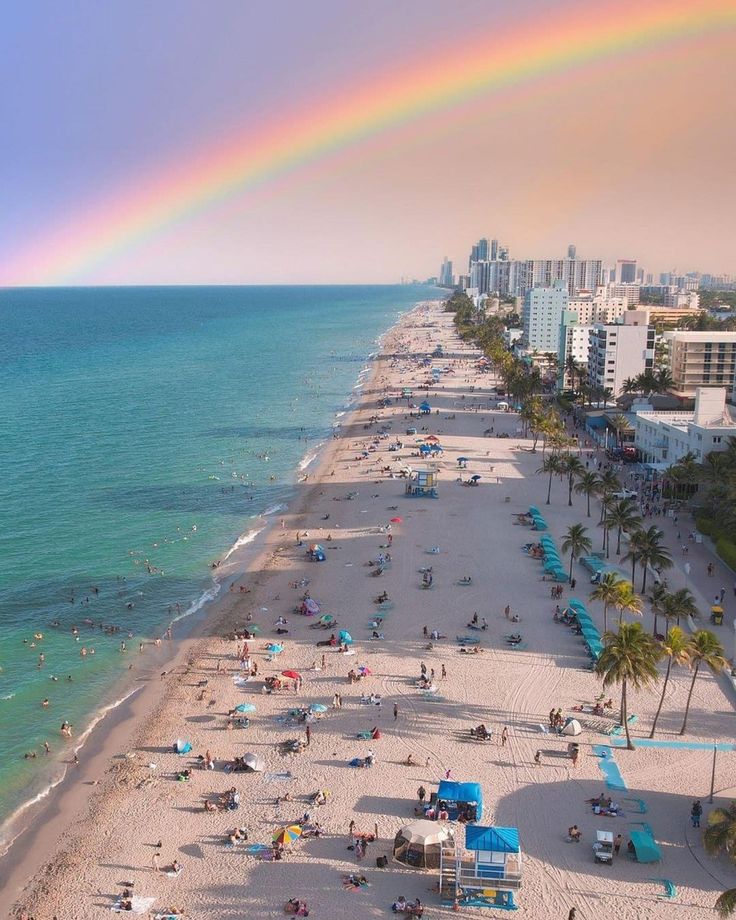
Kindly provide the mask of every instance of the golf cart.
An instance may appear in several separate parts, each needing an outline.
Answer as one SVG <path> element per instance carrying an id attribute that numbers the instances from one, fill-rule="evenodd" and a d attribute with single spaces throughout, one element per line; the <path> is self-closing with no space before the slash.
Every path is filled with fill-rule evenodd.
<path id="1" fill-rule="evenodd" d="M 595 863 L 604 863 L 611 864 L 613 860 L 613 833 L 609 831 L 604 831 L 598 830 L 596 833 L 596 841 L 593 845 L 594 859 Z"/>

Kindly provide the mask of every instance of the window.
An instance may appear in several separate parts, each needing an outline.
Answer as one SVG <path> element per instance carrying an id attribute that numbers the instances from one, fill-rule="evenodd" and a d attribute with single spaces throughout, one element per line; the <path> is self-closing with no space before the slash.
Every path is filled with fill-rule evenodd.
<path id="1" fill-rule="evenodd" d="M 715 444 L 720 444 L 722 440 L 722 436 L 714 436 L 712 442 Z"/>

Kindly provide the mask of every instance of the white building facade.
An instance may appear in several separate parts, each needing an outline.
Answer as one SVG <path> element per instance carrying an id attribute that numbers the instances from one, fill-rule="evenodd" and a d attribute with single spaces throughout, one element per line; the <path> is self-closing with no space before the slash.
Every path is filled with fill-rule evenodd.
<path id="1" fill-rule="evenodd" d="M 624 381 L 652 369 L 654 364 L 655 330 L 647 325 L 647 314 L 642 311 L 627 311 L 623 318 L 623 322 L 614 324 L 598 324 L 590 333 L 590 342 L 588 362 L 588 381 L 591 386 L 610 389 L 616 398 L 622 393 Z"/>
<path id="2" fill-rule="evenodd" d="M 635 434 L 635 445 L 641 450 L 644 461 L 665 468 L 691 453 L 697 462 L 702 462 L 710 452 L 726 450 L 729 437 L 736 437 L 736 420 L 726 402 L 726 389 L 722 387 L 703 387 L 696 390 L 694 411 L 656 411 L 646 402 L 634 403 L 631 410 Z"/>
<path id="3" fill-rule="evenodd" d="M 564 281 L 556 281 L 553 286 L 532 288 L 525 293 L 522 321 L 527 348 L 533 352 L 554 352 L 556 356 L 559 351 L 562 316 L 568 305 L 568 292 Z"/>

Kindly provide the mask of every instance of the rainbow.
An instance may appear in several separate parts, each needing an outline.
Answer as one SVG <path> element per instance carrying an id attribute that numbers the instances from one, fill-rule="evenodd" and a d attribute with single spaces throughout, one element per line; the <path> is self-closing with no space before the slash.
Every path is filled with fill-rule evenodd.
<path id="1" fill-rule="evenodd" d="M 560 73 L 656 49 L 736 26 L 735 0 L 691 0 L 603 2 L 594 0 L 530 22 L 528 18 L 452 53 L 423 54 L 420 60 L 344 89 L 288 117 L 217 140 L 210 146 L 173 163 L 160 164 L 148 175 L 135 177 L 135 182 L 84 208 L 75 218 L 35 240 L 15 256 L 4 261 L 0 284 L 56 284 L 80 281 L 123 254 L 176 227 L 191 217 L 228 200 L 240 198 L 305 166 L 355 146 L 369 138 L 435 113 Z"/>

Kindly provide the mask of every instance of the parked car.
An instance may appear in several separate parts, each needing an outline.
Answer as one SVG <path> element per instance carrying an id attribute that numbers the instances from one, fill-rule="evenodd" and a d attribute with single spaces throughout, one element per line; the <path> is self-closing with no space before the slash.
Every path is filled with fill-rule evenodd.
<path id="1" fill-rule="evenodd" d="M 618 500 L 637 498 L 638 494 L 636 490 L 633 490 L 624 488 L 616 492 L 612 493 L 612 497 Z"/>
<path id="2" fill-rule="evenodd" d="M 609 831 L 602 831 L 598 830 L 596 833 L 596 841 L 593 845 L 594 861 L 597 863 L 611 864 L 613 860 L 613 833 Z"/>

